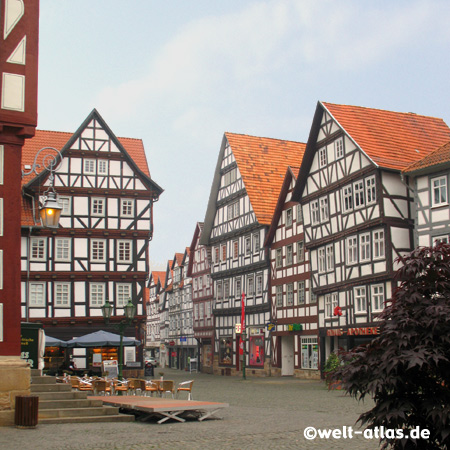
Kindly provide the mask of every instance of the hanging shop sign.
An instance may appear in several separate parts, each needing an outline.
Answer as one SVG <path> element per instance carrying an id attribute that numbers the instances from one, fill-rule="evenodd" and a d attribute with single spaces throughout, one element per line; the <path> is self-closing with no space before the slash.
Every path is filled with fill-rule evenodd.
<path id="1" fill-rule="evenodd" d="M 327 330 L 327 336 L 360 336 L 375 335 L 379 335 L 379 327 L 353 327 L 355 328 L 341 329 L 343 328 L 335 329 L 331 329 Z"/>
<path id="2" fill-rule="evenodd" d="M 287 326 L 287 330 L 290 331 L 302 331 L 303 329 L 303 325 L 299 323 L 295 323 L 293 324 L 288 324 Z"/>
<path id="3" fill-rule="evenodd" d="M 266 328 L 268 332 L 271 332 L 275 330 L 275 324 L 270 322 L 266 324 Z"/>
<path id="4" fill-rule="evenodd" d="M 175 346 L 175 340 L 174 342 L 173 340 L 169 342 L 169 346 Z"/>

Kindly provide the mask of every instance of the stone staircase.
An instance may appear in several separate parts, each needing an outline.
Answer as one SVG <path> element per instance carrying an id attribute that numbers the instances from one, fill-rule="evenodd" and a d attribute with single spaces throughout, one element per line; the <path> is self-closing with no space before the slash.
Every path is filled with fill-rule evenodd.
<path id="1" fill-rule="evenodd" d="M 32 370 L 31 379 L 30 394 L 39 396 L 39 401 L 38 424 L 70 423 L 103 422 L 129 422 L 134 421 L 134 415 L 119 414 L 119 407 L 104 406 L 101 400 L 89 399 L 87 392 L 72 391 L 72 387 L 68 384 L 56 383 L 56 377 L 48 376 L 41 376 L 39 370 Z"/>

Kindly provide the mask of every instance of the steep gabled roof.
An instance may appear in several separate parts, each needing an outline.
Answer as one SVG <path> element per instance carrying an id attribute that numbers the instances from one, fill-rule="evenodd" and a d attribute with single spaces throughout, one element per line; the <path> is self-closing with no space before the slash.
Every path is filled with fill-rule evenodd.
<path id="1" fill-rule="evenodd" d="M 439 170 L 439 166 L 448 166 L 450 163 L 450 141 L 449 141 L 432 152 L 426 156 L 422 159 L 414 163 L 407 167 L 404 171 L 405 174 L 411 174 L 415 175 L 420 173 L 424 173 L 430 171 Z"/>
<path id="2" fill-rule="evenodd" d="M 163 285 L 166 272 L 162 271 L 152 271 L 150 275 L 150 281 L 149 285 L 150 285 L 152 280 L 155 285 L 157 285 L 159 281 L 160 282 L 162 286 Z"/>
<path id="3" fill-rule="evenodd" d="M 204 226 L 204 222 L 197 222 L 194 233 L 191 243 L 190 248 L 190 254 L 193 256 L 189 258 L 189 262 L 187 272 L 187 276 L 190 277 L 192 276 L 193 262 L 194 262 L 196 245 L 198 238 L 201 234 Z"/>

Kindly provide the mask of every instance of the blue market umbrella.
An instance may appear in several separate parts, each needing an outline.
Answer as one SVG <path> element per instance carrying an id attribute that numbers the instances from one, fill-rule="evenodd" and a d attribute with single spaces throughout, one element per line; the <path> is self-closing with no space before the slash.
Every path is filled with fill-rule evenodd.
<path id="1" fill-rule="evenodd" d="M 101 330 L 67 341 L 67 346 L 71 348 L 76 347 L 118 347 L 120 344 L 120 335 L 108 332 Z M 123 346 L 136 346 L 140 345 L 140 341 L 133 338 L 123 336 Z"/>
<path id="2" fill-rule="evenodd" d="M 47 335 L 45 337 L 45 347 L 67 347 L 67 342 Z"/>

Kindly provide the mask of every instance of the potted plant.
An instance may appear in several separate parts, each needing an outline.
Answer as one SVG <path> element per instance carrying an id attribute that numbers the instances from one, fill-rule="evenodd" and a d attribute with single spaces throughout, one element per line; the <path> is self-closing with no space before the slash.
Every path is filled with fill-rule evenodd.
<path id="1" fill-rule="evenodd" d="M 337 353 L 332 352 L 329 356 L 324 366 L 323 371 L 327 385 L 328 385 L 328 389 L 341 389 L 341 381 L 333 379 L 333 375 L 337 368 L 341 365 L 341 361 Z"/>

